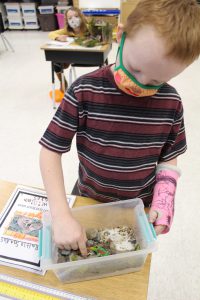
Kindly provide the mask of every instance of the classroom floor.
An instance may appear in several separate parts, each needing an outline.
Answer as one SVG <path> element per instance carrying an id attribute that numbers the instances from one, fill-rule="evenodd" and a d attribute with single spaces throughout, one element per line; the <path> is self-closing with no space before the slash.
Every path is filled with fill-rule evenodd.
<path id="1" fill-rule="evenodd" d="M 47 33 L 38 31 L 12 31 L 4 33 L 15 49 L 15 53 L 5 51 L 0 38 L 0 159 L 0 178 L 21 184 L 39 187 L 43 186 L 40 174 L 38 160 L 40 148 L 38 141 L 54 113 L 49 95 L 51 88 L 51 82 L 50 63 L 45 61 L 44 54 L 40 48 L 47 40 Z M 179 166 L 182 170 L 182 175 L 180 179 L 176 196 L 176 212 L 174 222 L 170 233 L 159 237 L 159 250 L 153 254 L 149 286 L 148 300 L 200 300 L 200 265 L 199 261 L 200 245 L 199 222 L 200 200 L 199 189 L 200 157 L 199 153 L 200 141 L 199 119 L 200 103 L 199 99 L 200 89 L 199 79 L 200 59 L 188 68 L 185 72 L 170 82 L 175 85 L 183 99 L 185 111 L 185 123 L 187 132 L 188 152 L 179 158 Z M 63 157 L 66 188 L 70 194 L 77 177 L 77 169 L 78 165 L 75 146 L 73 145 L 71 152 Z M 114 62 L 118 45 L 114 44 L 109 57 L 109 63 Z M 78 75 L 88 72 L 95 68 L 82 68 L 77 70 Z"/>

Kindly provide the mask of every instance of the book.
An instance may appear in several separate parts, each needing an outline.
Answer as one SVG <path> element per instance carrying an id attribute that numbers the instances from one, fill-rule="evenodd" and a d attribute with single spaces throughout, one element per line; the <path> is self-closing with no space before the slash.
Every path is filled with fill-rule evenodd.
<path id="1" fill-rule="evenodd" d="M 13 192 L 8 201 L 3 211 L 0 215 L 0 264 L 21 269 L 38 274 L 44 275 L 45 271 L 41 267 L 39 255 L 39 231 L 42 227 L 42 213 L 49 211 L 49 207 L 46 192 L 39 189 L 18 185 Z M 67 195 L 67 200 L 70 207 L 72 207 L 77 196 Z"/>

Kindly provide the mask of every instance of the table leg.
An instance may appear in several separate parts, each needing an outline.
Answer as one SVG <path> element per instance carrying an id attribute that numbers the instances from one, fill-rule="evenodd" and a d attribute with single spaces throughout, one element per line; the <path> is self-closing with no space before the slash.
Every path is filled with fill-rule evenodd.
<path id="1" fill-rule="evenodd" d="M 68 87 L 70 87 L 72 83 L 72 70 L 73 66 L 70 66 L 69 73 L 69 82 Z"/>
<path id="2" fill-rule="evenodd" d="M 51 62 L 51 66 L 52 76 L 52 96 L 53 104 L 53 108 L 56 109 L 55 100 L 56 95 L 55 94 L 55 81 L 54 68 L 54 64 L 55 63 Z"/>
<path id="3" fill-rule="evenodd" d="M 65 84 L 64 71 L 63 64 L 61 64 L 61 82 L 62 90 L 65 91 Z"/>

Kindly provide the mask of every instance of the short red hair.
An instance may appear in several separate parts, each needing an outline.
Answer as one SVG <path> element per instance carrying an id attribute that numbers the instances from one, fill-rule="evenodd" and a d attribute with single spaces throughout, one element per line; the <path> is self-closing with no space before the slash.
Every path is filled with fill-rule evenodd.
<path id="1" fill-rule="evenodd" d="M 199 57 L 200 53 L 200 5 L 194 0 L 141 0 L 138 4 L 131 14 L 130 14 L 124 27 L 124 31 L 130 36 L 140 28 L 145 25 L 150 25 L 154 27 L 161 37 L 165 38 L 167 47 L 166 52 L 167 55 L 172 57 L 183 63 L 189 64 Z"/>

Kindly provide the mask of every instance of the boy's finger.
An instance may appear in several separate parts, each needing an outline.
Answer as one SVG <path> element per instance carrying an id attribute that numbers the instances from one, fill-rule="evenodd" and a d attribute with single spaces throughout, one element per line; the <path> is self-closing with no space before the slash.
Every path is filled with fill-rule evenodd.
<path id="1" fill-rule="evenodd" d="M 83 241 L 82 241 L 78 243 L 79 248 L 82 255 L 86 257 L 88 254 L 86 246 L 86 243 Z"/>
<path id="2" fill-rule="evenodd" d="M 85 231 L 84 232 L 83 234 L 85 243 L 86 243 L 88 239 Z"/>
<path id="3" fill-rule="evenodd" d="M 65 244 L 64 247 L 64 249 L 69 250 L 71 250 L 71 246 L 67 244 Z"/>
<path id="4" fill-rule="evenodd" d="M 57 245 L 59 249 L 63 250 L 64 248 L 64 246 L 60 244 Z"/>
<path id="5" fill-rule="evenodd" d="M 72 242 L 71 247 L 73 250 L 77 250 L 78 248 L 78 244 L 77 243 L 73 243 Z"/>
<path id="6" fill-rule="evenodd" d="M 158 212 L 154 210 L 151 210 L 150 208 L 149 215 L 149 221 L 150 223 L 154 223 L 156 220 L 158 216 Z"/>

